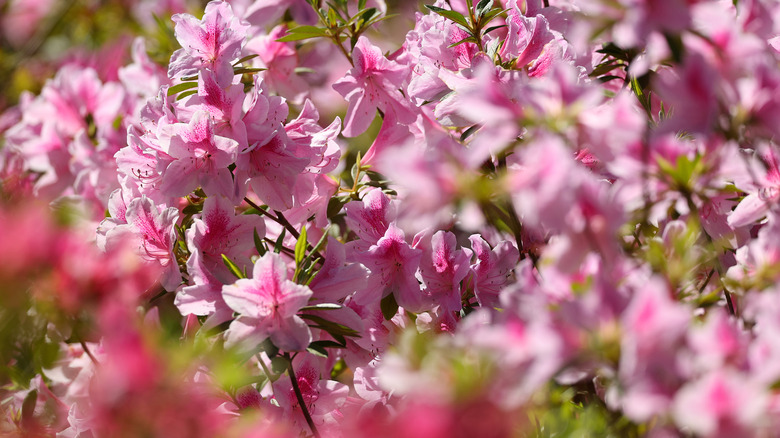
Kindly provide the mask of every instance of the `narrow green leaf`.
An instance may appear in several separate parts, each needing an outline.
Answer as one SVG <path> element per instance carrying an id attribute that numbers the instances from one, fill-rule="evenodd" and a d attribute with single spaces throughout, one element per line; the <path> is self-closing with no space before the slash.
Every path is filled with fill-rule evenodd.
<path id="1" fill-rule="evenodd" d="M 478 124 L 475 124 L 464 131 L 460 137 L 460 141 L 462 142 L 464 141 L 474 133 L 482 126 Z"/>
<path id="2" fill-rule="evenodd" d="M 288 33 L 284 36 L 278 39 L 279 42 L 284 42 L 297 41 L 310 38 L 324 37 L 328 37 L 329 33 L 326 29 L 308 25 L 303 26 L 299 26 L 288 30 Z"/>
<path id="3" fill-rule="evenodd" d="M 182 91 L 188 90 L 193 88 L 197 88 L 198 84 L 197 82 L 182 82 L 182 83 L 172 86 L 168 88 L 167 95 L 170 96 L 174 95 Z"/>
<path id="4" fill-rule="evenodd" d="M 480 27 L 484 27 L 491 21 L 501 14 L 508 11 L 508 9 L 503 9 L 497 8 L 486 12 L 486 13 L 481 16 L 480 21 Z"/>
<path id="5" fill-rule="evenodd" d="M 247 277 L 243 274 L 243 273 L 233 261 L 228 258 L 225 254 L 222 254 L 223 263 L 225 264 L 233 275 L 240 279 L 243 279 Z"/>
<path id="6" fill-rule="evenodd" d="M 282 231 L 274 245 L 274 253 L 278 253 L 277 254 L 281 252 L 283 247 L 283 242 L 286 234 L 286 230 L 282 228 Z"/>
<path id="7" fill-rule="evenodd" d="M 622 65 L 610 60 L 599 65 L 595 67 L 589 75 L 591 77 L 596 77 L 601 76 L 621 66 Z"/>
<path id="8" fill-rule="evenodd" d="M 313 343 L 311 343 L 307 348 L 307 352 L 314 354 L 314 355 L 326 358 L 328 357 L 328 353 L 325 347 L 322 347 L 324 346 Z"/>
<path id="9" fill-rule="evenodd" d="M 267 248 L 265 244 L 259 235 L 256 229 L 256 227 L 253 232 L 254 243 L 259 255 L 262 257 L 267 251 Z"/>
<path id="10" fill-rule="evenodd" d="M 497 30 L 508 26 L 504 24 L 505 25 L 501 25 L 493 26 L 487 29 L 482 33 L 486 34 L 489 33 L 495 30 Z"/>
<path id="11" fill-rule="evenodd" d="M 467 19 L 461 14 L 455 11 L 449 10 L 434 6 L 430 5 L 425 5 L 425 7 L 437 14 L 442 16 L 458 24 L 459 24 L 467 29 L 471 30 L 471 26 L 469 24 Z"/>
<path id="12" fill-rule="evenodd" d="M 341 344 L 341 343 L 329 340 L 319 340 L 321 341 L 316 341 L 311 343 L 310 345 L 316 345 L 321 346 L 327 348 L 345 348 L 346 346 L 345 344 Z"/>
<path id="13" fill-rule="evenodd" d="M 358 9 L 361 10 L 365 8 L 367 1 L 368 0 L 359 0 L 358 5 Z"/>
<path id="14" fill-rule="evenodd" d="M 452 48 L 464 43 L 470 42 L 472 43 L 476 43 L 476 39 L 472 36 L 469 36 L 455 43 L 449 45 L 448 48 Z"/>
<path id="15" fill-rule="evenodd" d="M 337 13 L 336 8 L 332 7 L 328 10 L 327 16 L 328 22 L 329 27 L 334 28 L 337 26 L 338 22 L 338 17 Z"/>
<path id="16" fill-rule="evenodd" d="M 316 70 L 306 67 L 296 67 L 294 70 L 295 74 L 314 73 L 316 73 Z"/>
<path id="17" fill-rule="evenodd" d="M 299 316 L 316 324 L 315 327 L 325 330 L 334 337 L 338 335 L 342 336 L 359 337 L 359 332 L 344 325 L 330 321 L 318 315 L 306 314 L 300 314 Z"/>
<path id="18" fill-rule="evenodd" d="M 193 90 L 185 91 L 181 93 L 180 92 L 176 98 L 177 101 L 189 96 L 197 93 L 197 90 L 195 89 Z"/>
<path id="19" fill-rule="evenodd" d="M 476 9 L 477 15 L 478 17 L 482 16 L 489 11 L 493 6 L 493 0 L 482 0 L 477 4 Z"/>
<path id="20" fill-rule="evenodd" d="M 243 63 L 247 61 L 255 58 L 260 55 L 255 54 L 251 54 L 241 58 L 233 64 L 234 67 Z"/>
<path id="21" fill-rule="evenodd" d="M 306 254 L 306 250 L 308 246 L 307 238 L 307 234 L 306 227 L 302 226 L 298 240 L 296 244 L 294 253 L 295 257 L 296 266 L 300 267 L 300 265 L 304 258 Z"/>
<path id="22" fill-rule="evenodd" d="M 344 306 L 334 303 L 320 303 L 320 304 L 305 306 L 300 309 L 301 311 L 316 310 L 333 310 L 340 309 Z"/>
<path id="23" fill-rule="evenodd" d="M 243 68 L 234 68 L 234 74 L 244 74 L 249 73 L 251 74 L 261 72 L 267 70 L 267 68 L 245 68 L 241 67 Z"/>
<path id="24" fill-rule="evenodd" d="M 382 299 L 380 303 L 380 307 L 385 320 L 390 320 L 397 313 L 399 306 L 396 301 L 394 295 L 392 293 Z"/>

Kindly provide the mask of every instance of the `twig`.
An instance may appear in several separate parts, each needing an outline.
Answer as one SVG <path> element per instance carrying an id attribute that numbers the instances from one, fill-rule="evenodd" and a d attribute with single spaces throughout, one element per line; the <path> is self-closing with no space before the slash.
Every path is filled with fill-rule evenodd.
<path id="1" fill-rule="evenodd" d="M 284 356 L 288 361 L 288 373 L 298 402 L 302 412 L 315 438 L 319 438 L 320 436 L 306 405 L 299 387 L 294 371 L 291 358 L 287 352 Z"/>
<path id="2" fill-rule="evenodd" d="M 96 358 L 91 352 L 87 345 L 83 340 L 79 339 L 79 343 L 82 347 L 84 351 L 96 367 L 101 365 L 100 364 L 99 362 Z"/>

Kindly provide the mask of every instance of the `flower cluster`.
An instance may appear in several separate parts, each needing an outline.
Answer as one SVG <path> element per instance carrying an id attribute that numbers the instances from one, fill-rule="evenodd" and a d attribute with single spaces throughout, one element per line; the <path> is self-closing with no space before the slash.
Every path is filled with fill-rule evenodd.
<path id="1" fill-rule="evenodd" d="M 772 0 L 664 1 L 440 0 L 420 12 L 402 11 L 414 24 L 398 47 L 374 30 L 395 30 L 383 0 L 285 1 L 210 1 L 201 16 L 173 14 L 168 30 L 178 46 L 164 66 L 150 59 L 143 37 L 132 43 L 132 62 L 107 76 L 82 63 L 65 62 L 38 95 L 27 94 L 0 118 L 0 284 L 0 313 L 13 322 L 0 327 L 0 378 L 4 395 L 2 432 L 47 436 L 442 436 L 768 436 L 778 427 L 780 367 L 780 167 L 780 124 L 780 4 Z M 54 213 L 25 205 L 29 197 L 52 203 Z"/>

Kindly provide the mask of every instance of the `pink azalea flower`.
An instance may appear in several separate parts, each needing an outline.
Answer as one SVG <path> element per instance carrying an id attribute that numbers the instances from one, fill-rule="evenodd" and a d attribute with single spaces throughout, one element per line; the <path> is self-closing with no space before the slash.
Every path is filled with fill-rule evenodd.
<path id="1" fill-rule="evenodd" d="M 690 382 L 678 392 L 675 398 L 673 412 L 677 424 L 701 436 L 718 437 L 751 436 L 751 432 L 760 424 L 769 401 L 768 395 L 763 388 L 753 382 L 748 375 L 726 369 L 713 371 L 697 381 Z"/>
<path id="2" fill-rule="evenodd" d="M 341 418 L 339 408 L 343 406 L 349 394 L 349 388 L 342 383 L 327 379 L 321 378 L 322 367 L 317 358 L 311 355 L 303 355 L 303 360 L 293 360 L 293 366 L 298 386 L 305 404 L 316 426 L 326 435 L 330 435 L 328 431 L 336 432 L 337 419 Z M 282 409 L 286 412 L 297 426 L 304 430 L 309 430 L 289 377 L 285 376 L 274 383 L 274 398 Z"/>
<path id="3" fill-rule="evenodd" d="M 361 263 L 347 263 L 346 258 L 346 252 L 343 244 L 333 237 L 329 237 L 324 263 L 309 285 L 314 294 L 314 298 L 324 302 L 336 302 L 361 289 L 366 285 L 369 272 Z"/>
<path id="4" fill-rule="evenodd" d="M 357 259 L 372 271 L 369 280 L 374 286 L 358 292 L 356 298 L 359 304 L 377 299 L 377 295 L 371 292 L 379 291 L 379 295 L 383 298 L 393 293 L 397 303 L 403 308 L 413 312 L 422 311 L 425 305 L 420 286 L 416 278 L 416 274 L 422 255 L 422 250 L 412 248 L 406 243 L 404 232 L 393 223 L 391 223 L 382 237 L 364 253 L 360 254 Z"/>
<path id="5" fill-rule="evenodd" d="M 528 16 L 523 15 L 515 0 L 508 2 L 509 9 L 507 27 L 508 25 L 507 37 L 499 52 L 504 61 L 516 59 L 516 68 L 522 68 L 541 56 L 547 44 L 553 42 L 555 38 L 549 27 L 549 23 L 544 15 Z"/>
<path id="6" fill-rule="evenodd" d="M 223 282 L 216 279 L 208 270 L 196 268 L 203 265 L 201 253 L 195 251 L 187 262 L 195 267 L 190 274 L 190 284 L 182 287 L 177 291 L 174 303 L 182 315 L 191 315 L 208 316 L 203 325 L 203 329 L 208 329 L 233 319 L 233 311 L 225 302 L 222 295 Z"/>
<path id="7" fill-rule="evenodd" d="M 255 262 L 252 279 L 241 279 L 230 285 L 225 285 L 222 290 L 223 298 L 230 308 L 240 314 L 227 330 L 227 344 L 253 348 L 267 337 L 278 347 L 286 351 L 299 351 L 305 349 L 312 340 L 310 329 L 296 313 L 307 304 L 313 293 L 307 286 L 299 285 L 287 279 L 287 270 L 284 262 L 278 254 L 269 252 Z"/>
<path id="8" fill-rule="evenodd" d="M 768 147 L 762 157 L 762 161 L 766 166 L 766 172 L 764 177 L 760 181 L 755 183 L 757 191 L 751 190 L 749 194 L 741 201 L 727 219 L 729 225 L 733 228 L 740 227 L 754 223 L 763 217 L 767 215 L 772 208 L 775 207 L 780 199 L 780 171 L 777 154 L 774 148 Z"/>
<path id="9" fill-rule="evenodd" d="M 187 241 L 190 252 L 193 256 L 198 253 L 198 259 L 191 257 L 188 261 L 188 272 L 191 274 L 199 270 L 206 270 L 218 280 L 226 284 L 232 283 L 235 279 L 223 262 L 222 255 L 226 255 L 242 270 L 251 265 L 250 256 L 255 253 L 253 238 L 254 230 L 262 238 L 265 234 L 265 225 L 261 217 L 254 215 L 236 215 L 234 205 L 226 198 L 219 196 L 206 198 L 200 219 L 195 219 L 191 227 L 187 231 Z"/>
<path id="10" fill-rule="evenodd" d="M 301 76 L 294 71 L 299 65 L 298 55 L 293 44 L 275 41 L 287 33 L 288 28 L 284 25 L 280 25 L 273 28 L 268 35 L 259 35 L 247 42 L 245 51 L 252 54 L 257 54 L 259 61 L 255 66 L 268 69 L 262 73 L 263 84 L 270 90 L 296 104 L 301 104 L 308 91 L 308 85 Z"/>
<path id="11" fill-rule="evenodd" d="M 414 108 L 398 89 L 408 75 L 405 67 L 399 65 L 383 56 L 379 48 L 371 44 L 367 38 L 361 35 L 353 51 L 354 67 L 348 72 L 347 76 L 333 84 L 333 88 L 343 96 L 349 103 L 344 122 L 343 136 L 354 137 L 364 132 L 374 119 L 377 108 L 396 122 L 408 124 L 414 122 L 416 116 Z"/>
<path id="12" fill-rule="evenodd" d="M 187 120 L 194 118 L 194 114 L 200 111 L 206 111 L 210 116 L 212 121 L 215 134 L 238 141 L 238 147 L 242 150 L 249 146 L 245 124 L 243 120 L 243 110 L 242 106 L 247 96 L 244 92 L 242 84 L 231 84 L 224 88 L 218 84 L 215 74 L 209 71 L 203 71 L 198 78 L 198 92 L 182 101 L 183 106 L 178 104 L 176 114 L 180 119 Z"/>
<path id="13" fill-rule="evenodd" d="M 508 284 L 513 271 L 519 260 L 519 251 L 510 241 L 502 241 L 492 249 L 486 241 L 479 235 L 472 235 L 469 239 L 476 258 L 476 263 L 471 265 L 474 277 L 474 292 L 481 306 L 486 307 L 495 307 L 499 305 L 499 294 L 502 288 Z"/>
<path id="14" fill-rule="evenodd" d="M 357 202 L 350 202 L 345 206 L 346 218 L 346 222 L 351 229 L 355 231 L 360 240 L 352 244 L 356 249 L 363 250 L 376 243 L 384 236 L 390 224 L 395 218 L 396 214 L 394 205 L 391 201 L 389 197 L 377 188 L 373 188 L 364 194 L 361 203 Z"/>
<path id="15" fill-rule="evenodd" d="M 237 152 L 238 142 L 232 139 L 214 134 L 210 118 L 205 112 L 197 112 L 188 124 L 178 123 L 170 126 L 172 133 L 166 152 L 173 160 L 163 172 L 159 190 L 168 196 L 174 197 L 185 196 L 201 186 L 208 195 L 222 195 L 228 197 L 234 197 L 234 188 L 232 176 L 228 166 L 234 162 L 234 158 Z"/>
<path id="16" fill-rule="evenodd" d="M 426 288 L 424 292 L 433 305 L 438 305 L 449 312 L 458 312 L 461 308 L 461 281 L 469 274 L 470 268 L 471 251 L 467 249 L 459 249 L 454 234 L 450 232 L 445 232 L 440 230 L 433 234 L 423 248 L 423 253 L 420 270 Z"/>
<path id="17" fill-rule="evenodd" d="M 123 239 L 130 238 L 137 242 L 137 249 L 143 259 L 160 265 L 163 269 L 161 284 L 166 290 L 171 291 L 175 290 L 181 282 L 181 275 L 174 251 L 174 245 L 176 241 L 176 232 L 174 228 L 179 215 L 178 209 L 171 207 L 162 209 L 153 203 L 149 198 L 142 196 L 131 201 L 127 204 L 125 214 L 126 224 L 116 225 L 105 233 L 105 245 L 108 250 L 123 242 Z"/>
<path id="18" fill-rule="evenodd" d="M 238 175 L 242 178 L 247 178 L 253 190 L 270 208 L 278 210 L 286 210 L 295 206 L 293 191 L 297 178 L 304 172 L 309 160 L 297 157 L 293 153 L 287 146 L 287 138 L 283 131 L 265 144 L 256 146 L 248 152 L 239 154 L 237 162 Z"/>
<path id="19" fill-rule="evenodd" d="M 233 73 L 231 62 L 239 56 L 247 34 L 248 26 L 242 23 L 234 14 L 229 4 L 221 1 L 213 1 L 207 5 L 202 19 L 199 20 L 188 14 L 177 14 L 173 16 L 176 37 L 183 48 L 176 51 L 171 58 L 168 73 L 171 78 L 178 78 L 195 75 L 201 69 L 209 69 L 216 73 L 218 83 L 224 87 L 232 83 Z"/>

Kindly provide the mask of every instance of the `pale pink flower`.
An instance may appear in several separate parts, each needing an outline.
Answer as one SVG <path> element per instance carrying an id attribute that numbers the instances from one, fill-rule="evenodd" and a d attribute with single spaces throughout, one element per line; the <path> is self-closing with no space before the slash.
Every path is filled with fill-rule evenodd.
<path id="1" fill-rule="evenodd" d="M 333 88 L 343 96 L 349 103 L 344 122 L 343 136 L 354 137 L 364 132 L 369 126 L 375 117 L 377 108 L 397 123 L 413 123 L 416 117 L 414 108 L 398 89 L 408 75 L 406 68 L 384 57 L 380 49 L 370 43 L 368 39 L 361 35 L 353 50 L 354 67 L 348 72 L 347 76 L 333 84 Z"/>
<path id="2" fill-rule="evenodd" d="M 304 350 L 312 340 L 312 335 L 307 325 L 296 313 L 307 304 L 313 292 L 306 286 L 296 284 L 287 278 L 287 270 L 284 262 L 278 254 L 269 252 L 255 262 L 252 279 L 241 279 L 230 285 L 225 285 L 222 290 L 223 298 L 230 308 L 240 314 L 227 330 L 227 345 L 239 345 L 243 348 L 253 348 L 267 337 L 278 347 L 286 351 L 297 351 Z"/>
<path id="3" fill-rule="evenodd" d="M 238 142 L 230 138 L 214 134 L 212 123 L 208 114 L 204 112 L 197 112 L 189 123 L 178 123 L 170 126 L 172 133 L 168 146 L 165 151 L 173 160 L 162 174 L 159 190 L 166 195 L 173 197 L 185 196 L 201 186 L 207 195 L 221 195 L 232 198 L 234 194 L 233 178 L 228 166 L 233 163 L 237 152 Z"/>
<path id="4" fill-rule="evenodd" d="M 673 407 L 674 418 L 677 424 L 701 436 L 718 437 L 752 436 L 751 432 L 761 425 L 769 400 L 766 390 L 755 383 L 748 375 L 727 369 L 714 371 L 695 381 L 690 382 L 677 393 Z"/>
<path id="5" fill-rule="evenodd" d="M 497 307 L 499 303 L 499 293 L 510 281 L 513 271 L 519 260 L 519 251 L 510 241 L 502 241 L 493 248 L 479 235 L 472 235 L 469 239 L 477 261 L 471 265 L 474 281 L 474 292 L 481 306 L 486 307 Z"/>
<path id="6" fill-rule="evenodd" d="M 172 55 L 168 71 L 170 78 L 178 78 L 195 75 L 202 69 L 210 69 L 216 74 L 218 83 L 223 86 L 229 85 L 233 78 L 233 69 L 231 64 L 239 55 L 247 35 L 248 26 L 244 24 L 234 15 L 231 7 L 228 3 L 220 1 L 213 1 L 207 5 L 201 21 L 188 14 L 177 14 L 173 16 L 176 37 L 183 48 L 178 50 Z"/>
<path id="7" fill-rule="evenodd" d="M 422 310 L 425 305 L 420 285 L 415 277 L 422 254 L 421 250 L 412 248 L 405 240 L 404 232 L 393 223 L 391 223 L 382 237 L 364 253 L 354 256 L 358 260 L 371 270 L 371 276 L 368 280 L 373 284 L 364 291 L 360 291 L 356 297 L 359 296 L 358 303 L 360 304 L 393 294 L 398 304 L 405 309 L 414 312 Z"/>

